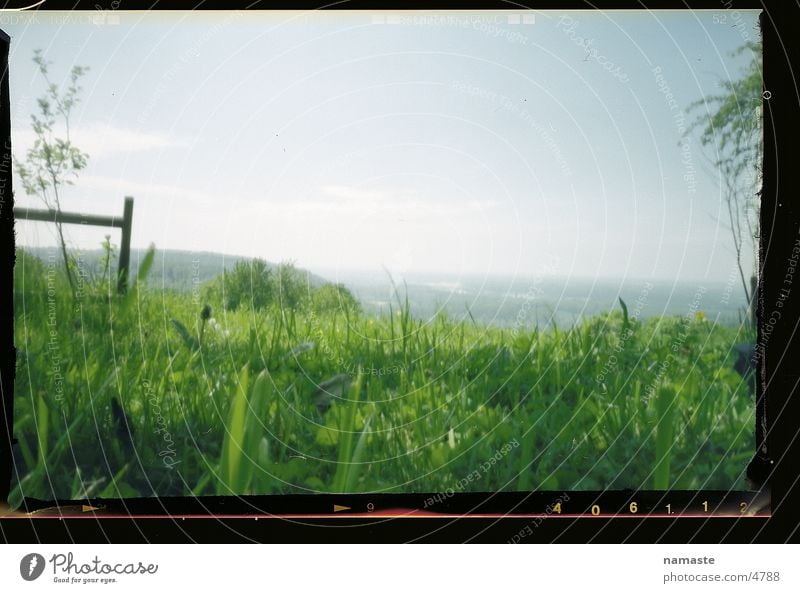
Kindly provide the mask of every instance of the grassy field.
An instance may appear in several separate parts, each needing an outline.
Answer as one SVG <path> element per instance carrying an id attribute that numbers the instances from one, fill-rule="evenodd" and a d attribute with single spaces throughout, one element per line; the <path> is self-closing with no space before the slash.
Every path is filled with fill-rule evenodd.
<path id="1" fill-rule="evenodd" d="M 700 311 L 642 322 L 622 308 L 589 319 L 571 329 L 496 328 L 439 317 L 432 321 L 417 320 L 401 297 L 391 313 L 377 318 L 351 309 L 271 306 L 257 312 L 245 307 L 226 312 L 217 302 L 203 312 L 205 303 L 185 293 L 159 291 L 146 286 L 147 265 L 139 266 L 142 276 L 125 297 L 111 296 L 101 278 L 72 296 L 59 267 L 19 253 L 15 273 L 15 338 L 18 351 L 15 387 L 16 482 L 11 503 L 24 497 L 55 498 L 338 492 L 427 492 L 516 490 L 588 490 L 634 488 L 728 489 L 745 487 L 743 472 L 753 450 L 754 405 L 746 384 L 733 369 L 732 344 L 748 339 L 739 328 L 714 326 Z"/>

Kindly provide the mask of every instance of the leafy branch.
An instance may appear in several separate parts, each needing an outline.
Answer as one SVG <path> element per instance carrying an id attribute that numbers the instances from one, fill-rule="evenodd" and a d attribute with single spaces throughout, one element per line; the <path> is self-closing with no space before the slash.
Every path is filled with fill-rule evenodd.
<path id="1" fill-rule="evenodd" d="M 85 168 L 89 157 L 72 143 L 70 137 L 70 119 L 82 88 L 79 83 L 80 79 L 88 71 L 87 67 L 77 65 L 72 68 L 66 88 L 62 90 L 50 79 L 49 70 L 52 63 L 44 59 L 41 50 L 36 49 L 33 59 L 47 86 L 45 94 L 37 99 L 38 113 L 31 114 L 31 123 L 35 138 L 34 144 L 27 152 L 25 160 L 17 163 L 17 170 L 25 192 L 39 197 L 48 209 L 61 211 L 61 201 L 65 186 L 73 185 L 79 171 Z M 75 288 L 72 266 L 67 251 L 61 222 L 56 222 L 57 230 L 66 273 L 73 295 Z M 57 136 L 56 127 L 59 120 L 63 121 L 64 137 Z"/>
<path id="2" fill-rule="evenodd" d="M 752 58 L 739 79 L 721 81 L 722 93 L 705 97 L 690 104 L 689 111 L 704 109 L 705 113 L 699 115 L 689 128 L 687 134 L 702 126 L 700 139 L 703 146 L 714 146 L 715 154 L 712 163 L 720 176 L 738 269 L 747 302 L 753 298 L 753 282 L 747 282 L 744 266 L 744 257 L 748 249 L 757 257 L 759 211 L 758 190 L 761 177 L 761 156 L 763 152 L 762 120 L 762 102 L 763 82 L 760 58 L 761 47 L 759 42 L 747 42 L 732 53 L 732 58 L 750 51 Z"/>

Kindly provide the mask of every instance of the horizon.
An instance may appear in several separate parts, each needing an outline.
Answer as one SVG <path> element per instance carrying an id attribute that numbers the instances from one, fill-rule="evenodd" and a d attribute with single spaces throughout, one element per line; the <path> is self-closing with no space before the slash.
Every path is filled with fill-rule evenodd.
<path id="1" fill-rule="evenodd" d="M 437 280 L 448 280 L 461 279 L 466 282 L 509 280 L 520 281 L 538 280 L 549 281 L 566 281 L 580 283 L 612 283 L 616 282 L 685 285 L 691 284 L 718 287 L 731 285 L 736 286 L 740 283 L 738 276 L 732 275 L 725 279 L 715 278 L 667 277 L 613 276 L 568 275 L 548 272 L 540 273 L 535 272 L 514 274 L 488 271 L 484 274 L 466 272 L 459 275 L 453 272 L 410 272 L 407 277 L 401 275 L 399 282 L 407 281 L 417 284 L 429 284 Z M 158 257 L 170 253 L 219 257 L 232 260 L 250 260 L 258 258 L 263 260 L 270 266 L 276 266 L 286 263 L 293 264 L 298 269 L 334 283 L 338 272 L 344 277 L 340 282 L 355 281 L 371 281 L 381 278 L 389 282 L 390 278 L 385 271 L 367 268 L 340 269 L 326 268 L 307 268 L 290 261 L 274 261 L 263 257 L 201 250 L 195 251 L 184 249 L 160 249 L 155 245 L 155 266 L 163 262 Z M 135 269 L 149 248 L 131 246 L 131 266 Z M 56 257 L 61 257 L 58 245 L 27 245 L 17 244 L 15 248 L 31 250 L 54 250 Z M 68 246 L 68 250 L 101 255 L 104 250 L 98 246 L 82 249 Z M 117 251 L 112 261 L 119 256 Z"/>
<path id="2" fill-rule="evenodd" d="M 722 291 L 722 301 L 714 306 L 724 308 L 745 306 L 747 303 L 742 292 L 739 277 L 731 274 L 727 279 L 679 278 L 647 278 L 632 276 L 600 276 L 564 275 L 551 273 L 510 275 L 501 273 L 467 274 L 456 275 L 451 272 L 411 274 L 407 277 L 394 278 L 387 275 L 385 270 L 341 270 L 337 271 L 296 266 L 300 271 L 305 272 L 327 283 L 342 284 L 355 292 L 393 285 L 399 289 L 405 284 L 410 287 L 432 289 L 444 293 L 450 288 L 452 294 L 458 294 L 458 290 L 475 288 L 478 283 L 483 288 L 496 288 L 496 284 L 507 284 L 507 298 L 518 299 L 518 290 L 527 287 L 543 285 L 561 286 L 572 291 L 581 288 L 588 288 L 591 292 L 617 287 L 621 295 L 623 289 L 641 291 L 649 284 L 653 285 L 650 290 L 662 291 L 670 289 L 679 302 L 681 293 L 702 287 L 713 292 Z M 160 265 L 172 253 L 190 256 L 196 255 L 234 260 L 253 259 L 249 256 L 205 251 L 191 251 L 183 249 L 169 249 L 161 250 L 156 247 L 156 265 Z M 147 250 L 131 248 L 131 264 L 133 272 L 138 268 L 139 262 Z M 17 248 L 52 251 L 57 258 L 61 257 L 57 246 L 29 246 L 17 245 Z M 82 250 L 95 256 L 103 255 L 102 248 Z M 277 266 L 285 262 L 265 260 L 269 266 Z"/>
<path id="3" fill-rule="evenodd" d="M 455 278 L 470 282 L 485 280 L 513 280 L 517 281 L 536 280 L 553 280 L 583 283 L 624 281 L 629 282 L 685 285 L 689 284 L 706 285 L 717 287 L 730 285 L 737 286 L 741 281 L 738 274 L 730 273 L 726 279 L 718 278 L 665 277 L 624 275 L 602 275 L 569 274 L 546 272 L 513 273 L 488 271 L 484 273 L 460 273 L 446 270 L 431 272 L 411 272 L 406 276 L 394 277 L 395 282 L 409 281 L 418 284 L 426 284 L 440 280 L 447 280 L 450 284 Z M 219 257 L 233 261 L 242 260 L 263 259 L 269 266 L 276 266 L 287 263 L 293 265 L 298 269 L 320 277 L 324 280 L 335 283 L 337 274 L 341 274 L 345 280 L 372 281 L 379 278 L 389 281 L 386 270 L 365 268 L 340 269 L 320 267 L 312 268 L 302 266 L 291 260 L 279 261 L 257 256 L 202 250 L 196 251 L 185 249 L 159 248 L 156 244 L 155 249 L 156 261 L 159 261 L 159 255 L 177 254 Z M 38 250 L 53 250 L 58 258 L 62 257 L 58 245 L 24 245 L 17 243 L 16 249 Z M 131 247 L 131 266 L 135 269 L 150 247 Z M 104 250 L 100 247 L 92 247 L 81 249 L 67 245 L 67 249 L 100 256 Z M 115 261 L 119 254 L 118 249 L 111 261 Z"/>

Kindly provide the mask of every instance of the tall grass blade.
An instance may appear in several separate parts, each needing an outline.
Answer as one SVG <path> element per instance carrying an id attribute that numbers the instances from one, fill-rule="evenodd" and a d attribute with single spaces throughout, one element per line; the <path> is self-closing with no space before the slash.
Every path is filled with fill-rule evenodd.
<path id="1" fill-rule="evenodd" d="M 374 416 L 373 412 L 367 419 L 361 432 L 350 462 L 350 466 L 347 475 L 344 492 L 353 492 L 357 491 L 357 485 L 361 466 L 361 460 L 368 441 L 369 433 L 369 427 Z"/>
<path id="2" fill-rule="evenodd" d="M 350 400 L 342 402 L 340 419 L 338 445 L 339 447 L 336 472 L 333 481 L 332 491 L 338 493 L 345 493 L 349 482 L 349 475 L 351 471 L 354 448 L 354 436 L 357 411 L 363 378 L 363 374 L 359 371 L 358 378 L 350 391 Z"/>
<path id="3" fill-rule="evenodd" d="M 134 302 L 141 291 L 146 278 L 153 264 L 156 250 L 155 245 L 151 244 L 148 249 L 138 268 L 136 279 L 134 284 L 130 286 L 122 298 L 122 304 L 123 308 L 127 308 L 132 302 Z"/>
<path id="4" fill-rule="evenodd" d="M 48 444 L 49 422 L 49 411 L 44 393 L 39 393 L 38 400 L 37 413 L 38 419 L 37 434 L 39 454 L 39 464 L 46 469 L 46 464 L 48 457 Z"/>
<path id="5" fill-rule="evenodd" d="M 176 319 L 171 319 L 171 323 L 185 345 L 192 350 L 196 350 L 199 349 L 199 342 L 189 331 L 183 323 Z"/>
<path id="6" fill-rule="evenodd" d="M 256 378 L 252 388 L 245 413 L 244 442 L 244 451 L 247 457 L 244 461 L 242 481 L 245 485 L 243 492 L 250 488 L 253 483 L 256 473 L 259 469 L 258 464 L 258 453 L 265 440 L 266 427 L 264 423 L 266 419 L 266 412 L 268 408 L 270 396 L 273 392 L 272 381 L 266 370 L 262 370 Z"/>
<path id="7" fill-rule="evenodd" d="M 153 264 L 156 250 L 155 245 L 151 243 L 137 271 L 136 283 L 136 287 L 143 283 L 149 274 Z"/>
<path id="8" fill-rule="evenodd" d="M 237 376 L 237 383 L 231 404 L 223 441 L 220 472 L 221 479 L 217 486 L 218 494 L 241 494 L 244 490 L 242 464 L 247 416 L 249 380 L 248 366 L 246 363 Z"/>
<path id="9" fill-rule="evenodd" d="M 657 421 L 656 426 L 656 461 L 653 480 L 653 490 L 667 490 L 670 485 L 670 470 L 673 441 L 675 408 L 675 393 L 673 389 L 667 386 L 662 386 L 657 391 L 655 404 Z"/>
<path id="10" fill-rule="evenodd" d="M 623 325 L 624 329 L 627 329 L 629 325 L 629 318 L 627 305 L 621 297 L 619 297 L 619 302 L 621 306 L 623 314 Z"/>

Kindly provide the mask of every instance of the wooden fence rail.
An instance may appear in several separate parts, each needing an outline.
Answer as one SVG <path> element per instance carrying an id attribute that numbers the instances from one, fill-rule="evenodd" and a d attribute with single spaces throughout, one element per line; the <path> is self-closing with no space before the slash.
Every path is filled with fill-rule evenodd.
<path id="1" fill-rule="evenodd" d="M 125 293 L 127 289 L 130 259 L 130 245 L 134 197 L 125 197 L 123 213 L 122 217 L 96 215 L 66 212 L 50 209 L 44 210 L 14 207 L 14 217 L 19 220 L 40 221 L 47 222 L 120 228 L 122 233 L 118 267 L 118 284 L 117 288 L 119 293 Z"/>

